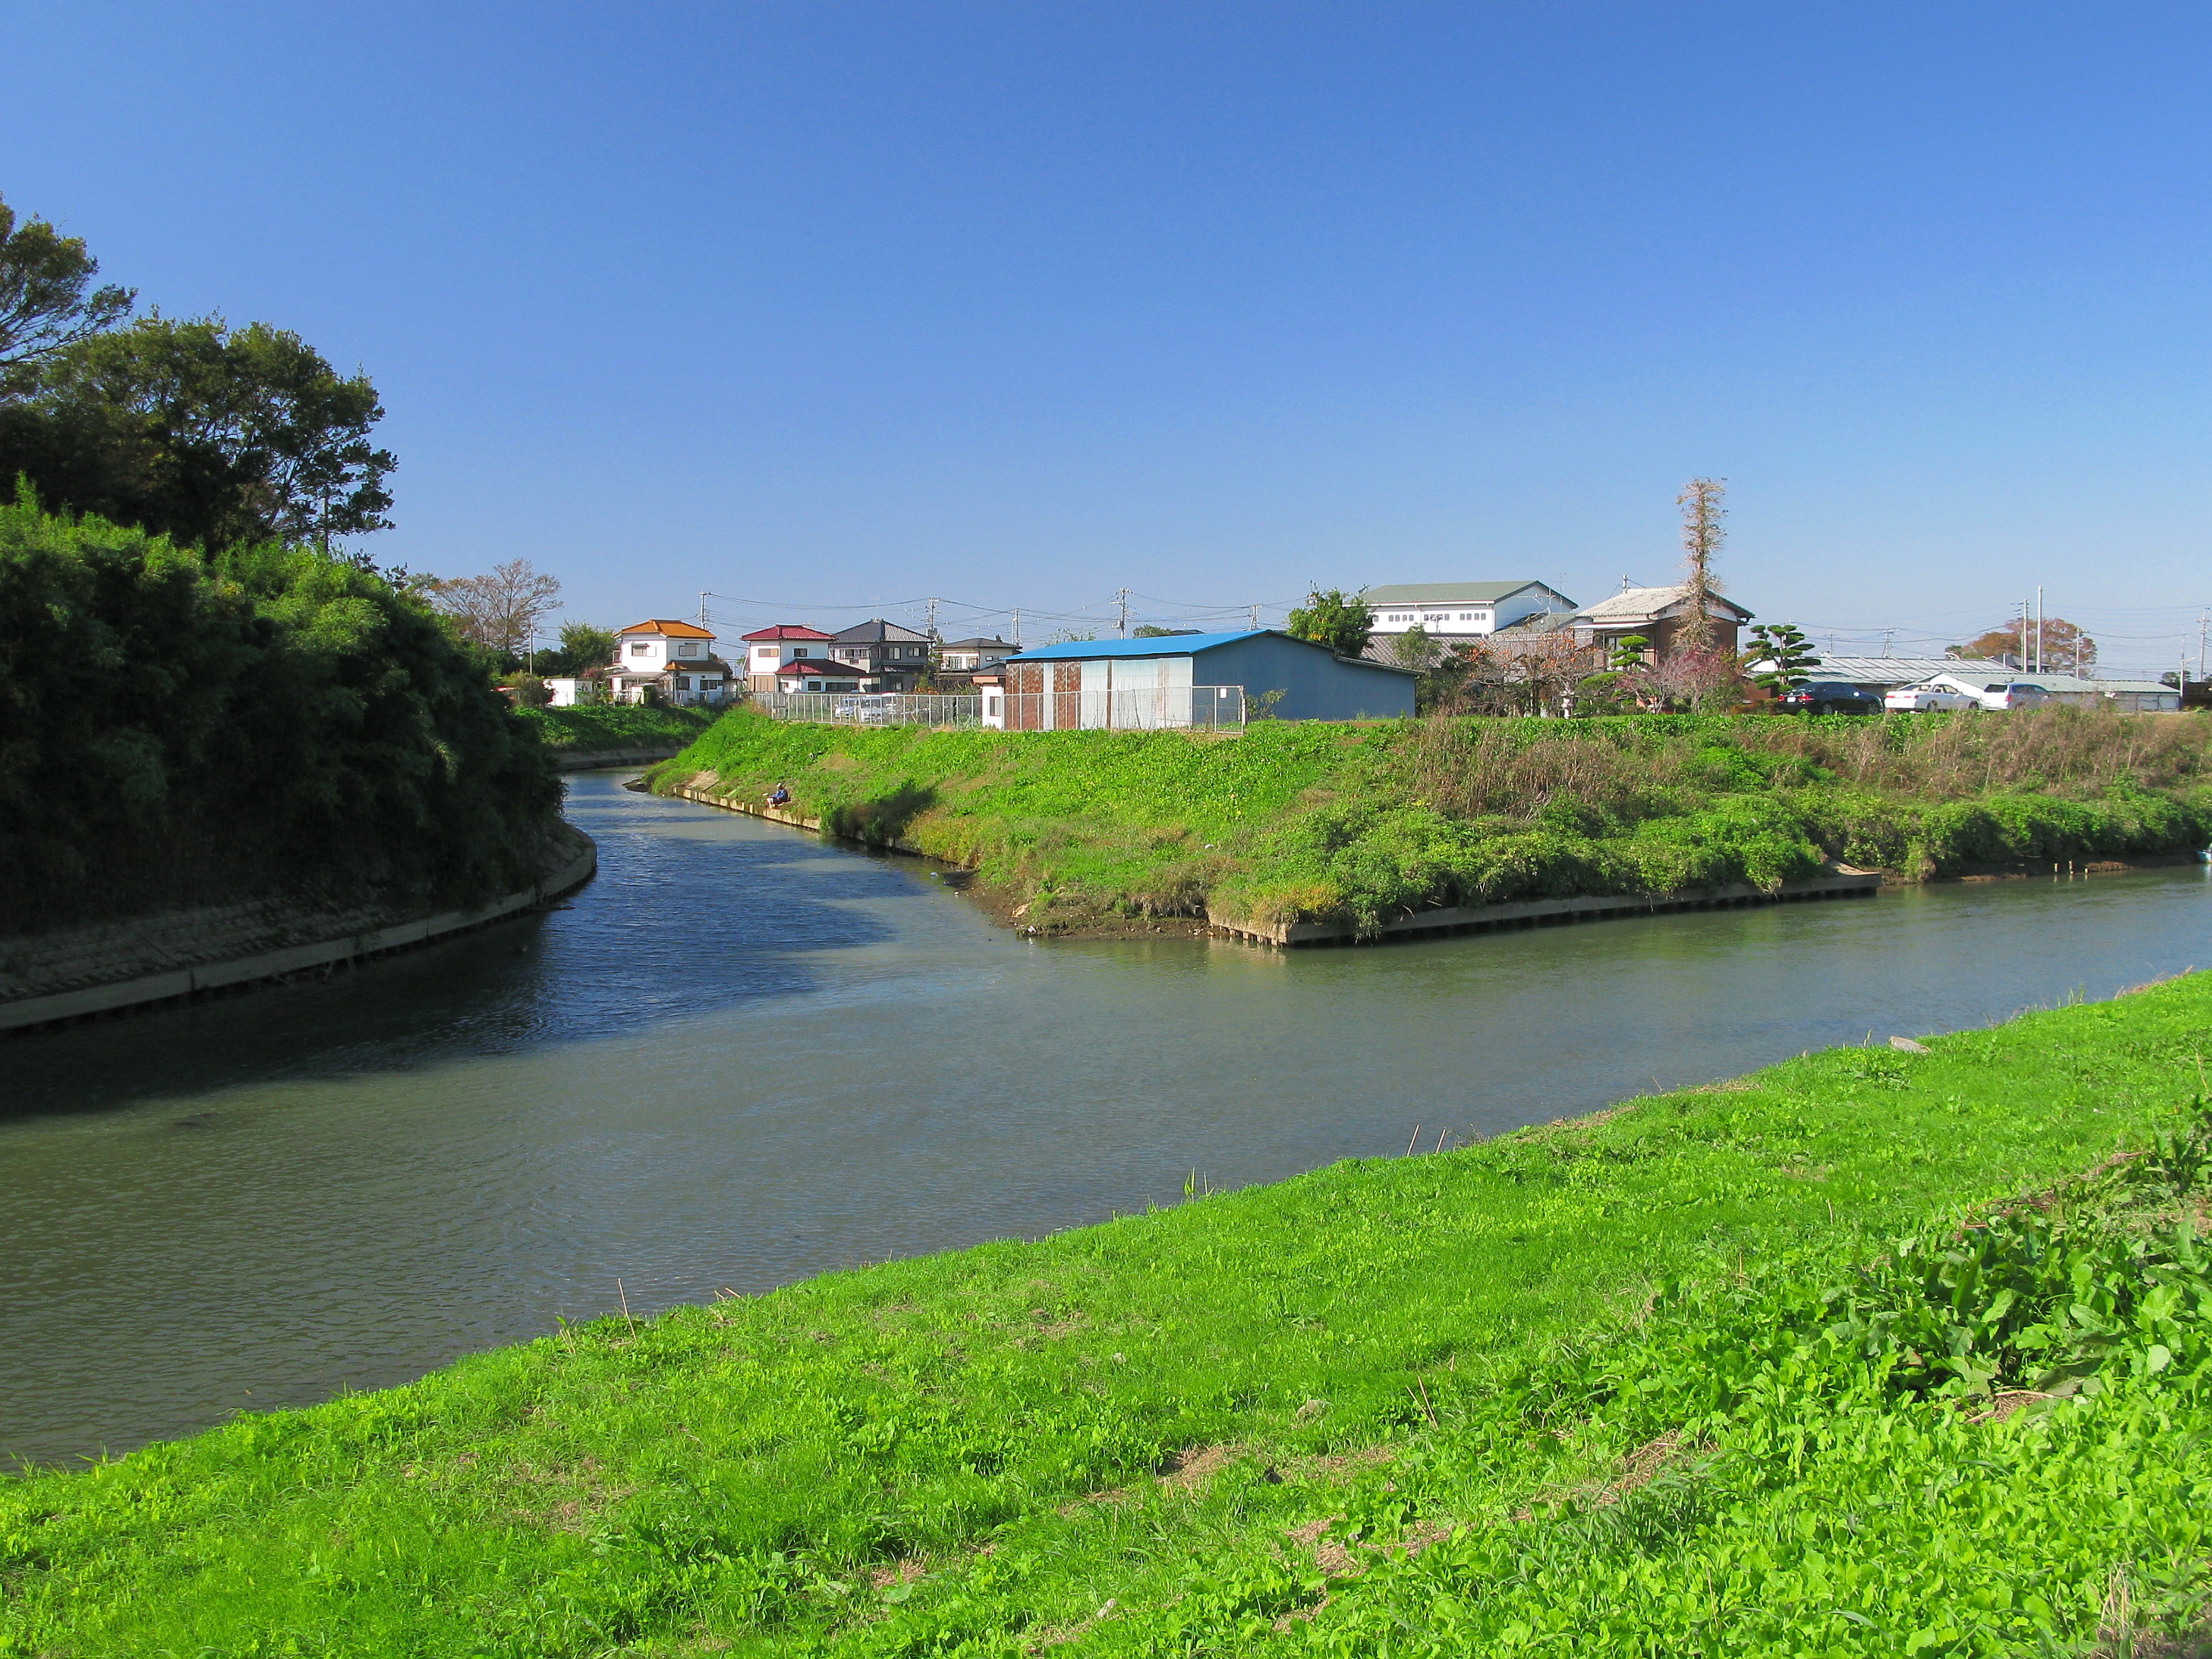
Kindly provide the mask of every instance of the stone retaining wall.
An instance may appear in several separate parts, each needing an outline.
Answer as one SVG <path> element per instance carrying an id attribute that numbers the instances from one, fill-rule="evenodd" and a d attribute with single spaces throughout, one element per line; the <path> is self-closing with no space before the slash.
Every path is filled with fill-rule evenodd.
<path id="1" fill-rule="evenodd" d="M 477 908 L 426 915 L 377 905 L 337 908 L 285 898 L 189 908 L 123 921 L 90 924 L 34 936 L 0 939 L 0 1033 L 202 994 L 409 948 L 514 915 L 581 885 L 596 869 L 596 846 L 586 835 L 564 823 L 546 854 L 539 879 L 530 888 Z"/>

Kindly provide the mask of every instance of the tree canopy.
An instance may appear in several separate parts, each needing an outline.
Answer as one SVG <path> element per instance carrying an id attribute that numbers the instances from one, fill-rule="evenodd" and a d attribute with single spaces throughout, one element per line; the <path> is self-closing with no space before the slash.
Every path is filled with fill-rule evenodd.
<path id="1" fill-rule="evenodd" d="M 136 298 L 132 290 L 116 285 L 90 287 L 99 268 L 82 239 L 63 236 L 47 222 L 34 217 L 19 221 L 16 213 L 0 198 L 0 392 L 33 364 L 88 337 L 111 328 L 128 315 Z"/>
<path id="2" fill-rule="evenodd" d="M 449 620 L 460 637 L 503 657 L 519 659 L 529 654 L 538 629 L 558 600 L 562 586 L 556 578 L 536 571 L 526 560 L 516 559 L 495 566 L 490 572 L 468 577 L 428 580 L 419 584 L 435 608 Z M 605 656 L 612 658 L 612 637 L 609 635 Z"/>
<path id="3" fill-rule="evenodd" d="M 1958 658 L 2019 659 L 2021 654 L 2024 634 L 2032 662 L 2043 672 L 2076 672 L 2095 665 L 2098 653 L 2097 642 L 2075 624 L 2062 617 L 2046 617 L 2042 621 L 2039 647 L 2035 623 L 2031 621 L 2025 630 L 2017 623 L 1990 630 L 1965 643 L 1948 648 L 1947 654 Z"/>
<path id="4" fill-rule="evenodd" d="M 1822 659 L 1813 650 L 1804 633 L 1793 624 L 1757 624 L 1750 630 L 1751 647 L 1745 653 L 1748 665 L 1762 662 L 1771 665 L 1753 673 L 1753 682 L 1778 697 L 1808 682 L 1809 671 L 1820 665 Z"/>
<path id="5" fill-rule="evenodd" d="M 615 631 L 582 622 L 568 622 L 559 627 L 557 648 L 538 652 L 537 664 L 542 673 L 574 677 L 594 667 L 608 666 L 613 661 L 617 642 Z"/>
<path id="6" fill-rule="evenodd" d="M 46 505 L 97 514 L 214 553 L 230 546 L 269 539 L 318 543 L 389 527 L 386 478 L 398 462 L 369 437 L 384 410 L 367 375 L 342 376 L 297 334 L 258 322 L 234 329 L 217 318 L 179 321 L 157 316 L 76 341 L 44 362 L 27 395 L 0 410 L 0 474 L 27 477 Z"/>
<path id="7" fill-rule="evenodd" d="M 232 549 L 213 559 L 131 527 L 47 514 L 21 503 L 0 508 L 0 933 L 181 903 L 304 889 L 334 895 L 469 902 L 526 886 L 558 818 L 561 785 L 532 730 L 508 713 L 480 668 L 421 604 L 356 563 L 270 542 Z"/>
<path id="8" fill-rule="evenodd" d="M 1340 656 L 1359 657 L 1374 627 L 1374 612 L 1359 592 L 1348 596 L 1339 590 L 1315 590 L 1310 592 L 1305 605 L 1291 611 L 1287 619 L 1287 631 L 1294 637 L 1327 645 Z"/>

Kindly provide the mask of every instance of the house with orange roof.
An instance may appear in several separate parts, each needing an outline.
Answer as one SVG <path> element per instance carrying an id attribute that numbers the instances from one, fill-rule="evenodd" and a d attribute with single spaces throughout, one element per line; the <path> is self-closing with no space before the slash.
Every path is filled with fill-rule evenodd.
<path id="1" fill-rule="evenodd" d="M 631 704 L 655 700 L 678 706 L 720 704 L 731 696 L 732 674 L 729 665 L 714 653 L 715 635 L 708 629 L 681 620 L 655 618 L 618 631 L 613 663 L 593 676 L 605 680 L 610 701 Z"/>

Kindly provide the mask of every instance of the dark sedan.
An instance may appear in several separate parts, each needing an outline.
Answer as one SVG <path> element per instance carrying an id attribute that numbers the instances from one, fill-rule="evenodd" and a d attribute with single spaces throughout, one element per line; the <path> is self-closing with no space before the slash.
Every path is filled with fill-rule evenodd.
<path id="1" fill-rule="evenodd" d="M 1775 698 L 1778 709 L 1812 714 L 1878 714 L 1884 711 L 1883 697 L 1847 684 L 1814 682 L 1792 690 Z"/>

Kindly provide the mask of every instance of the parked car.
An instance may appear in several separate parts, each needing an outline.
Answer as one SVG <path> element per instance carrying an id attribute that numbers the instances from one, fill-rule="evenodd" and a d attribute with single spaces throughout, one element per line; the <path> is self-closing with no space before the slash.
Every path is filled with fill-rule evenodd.
<path id="1" fill-rule="evenodd" d="M 1884 707 L 1892 712 L 1968 711 L 1982 708 L 1980 697 L 1938 681 L 1894 688 L 1884 696 Z"/>
<path id="2" fill-rule="evenodd" d="M 2051 701 L 2051 693 L 2044 687 L 2030 683 L 1987 683 L 1980 698 L 1981 707 L 1987 710 L 2004 710 L 2039 706 Z"/>
<path id="3" fill-rule="evenodd" d="M 1883 711 L 1883 699 L 1846 683 L 1813 682 L 1780 695 L 1775 700 L 1776 708 L 1784 711 L 1814 714 L 1875 714 Z"/>

